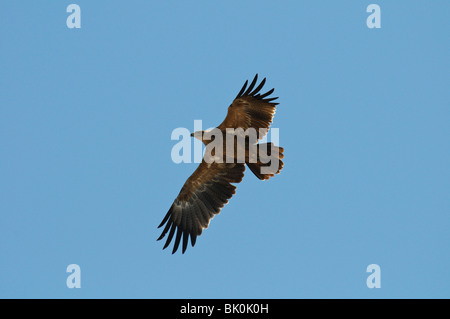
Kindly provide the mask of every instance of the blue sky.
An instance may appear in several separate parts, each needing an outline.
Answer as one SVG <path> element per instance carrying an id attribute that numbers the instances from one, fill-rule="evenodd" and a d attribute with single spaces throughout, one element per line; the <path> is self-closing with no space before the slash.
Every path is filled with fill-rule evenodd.
<path id="1" fill-rule="evenodd" d="M 450 87 L 449 1 L 220 1 L 76 1 L 81 9 L 81 29 L 69 29 L 66 25 L 68 1 L 1 1 L 0 14 L 0 298 L 450 298 L 450 234 Z M 285 148 L 285 166 L 281 174 L 263 183 L 248 171 L 235 196 L 184 255 L 162 250 L 163 242 L 155 242 L 161 231 L 156 228 L 197 164 L 174 164 L 170 156 L 173 145 L 170 132 L 177 127 L 193 128 L 194 120 L 202 119 L 204 127 L 215 127 L 225 118 L 227 108 L 245 81 L 257 74 L 267 78 L 266 88 L 274 87 L 280 103 L 272 126 L 279 128 L 281 146 Z M 81 270 L 81 289 L 66 287 L 66 266 L 77 263 Z M 381 9 L 381 29 L 369 29 L 366 24 L 368 4 L 377 3 Z M 366 267 L 377 263 L 381 270 L 381 288 L 368 289 Z"/>

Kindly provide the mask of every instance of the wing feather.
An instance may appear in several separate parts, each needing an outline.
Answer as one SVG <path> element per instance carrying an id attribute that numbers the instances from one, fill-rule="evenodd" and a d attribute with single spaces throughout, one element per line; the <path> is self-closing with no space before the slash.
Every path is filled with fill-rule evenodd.
<path id="1" fill-rule="evenodd" d="M 172 254 L 177 251 L 181 242 L 182 246 L 182 254 L 186 251 L 190 238 L 191 246 L 195 245 L 197 236 L 201 235 L 202 231 L 208 227 L 211 220 L 223 207 L 235 193 L 235 186 L 230 183 L 238 183 L 242 180 L 245 168 L 245 164 L 233 163 L 216 163 L 208 164 L 203 161 L 192 175 L 187 180 L 159 227 L 165 226 L 158 240 L 162 240 L 169 231 L 169 233 L 163 249 L 167 248 L 172 240 L 176 232 Z"/>
<path id="2" fill-rule="evenodd" d="M 254 87 L 256 83 L 258 76 L 257 74 L 256 74 L 253 80 L 248 88 L 245 92 L 244 95 L 249 95 L 252 90 Z"/>
<path id="3" fill-rule="evenodd" d="M 182 227 L 177 227 L 177 232 L 173 248 L 172 253 L 173 255 L 177 250 L 181 239 L 182 231 L 183 233 L 182 228 Z"/>
<path id="4" fill-rule="evenodd" d="M 237 98 L 241 96 L 245 90 L 247 86 L 248 82 L 248 81 L 247 79 L 240 91 L 236 97 Z"/>
<path id="5" fill-rule="evenodd" d="M 167 248 L 171 241 L 173 236 L 176 229 L 176 225 L 171 220 L 171 227 L 170 232 L 168 236 L 165 244 L 163 248 L 163 249 Z"/>
<path id="6" fill-rule="evenodd" d="M 255 97 L 257 93 L 261 90 L 264 85 L 266 81 L 266 78 L 264 78 L 258 86 L 252 93 L 251 91 L 251 95 L 255 95 Z M 259 94 L 258 95 L 259 97 Z"/>
<path id="7" fill-rule="evenodd" d="M 248 79 L 244 84 L 244 85 L 230 106 L 229 106 L 227 115 L 225 119 L 218 127 L 221 131 L 226 131 L 226 128 L 241 128 L 245 130 L 252 128 L 256 129 L 257 139 L 260 139 L 264 137 L 272 122 L 276 107 L 279 103 L 273 102 L 279 97 L 273 97 L 267 98 L 275 91 L 272 89 L 263 94 L 259 93 L 266 82 L 266 78 L 263 79 L 255 89 L 258 78 L 258 74 L 257 73 L 247 89 Z M 260 132 L 260 128 L 265 130 Z"/>

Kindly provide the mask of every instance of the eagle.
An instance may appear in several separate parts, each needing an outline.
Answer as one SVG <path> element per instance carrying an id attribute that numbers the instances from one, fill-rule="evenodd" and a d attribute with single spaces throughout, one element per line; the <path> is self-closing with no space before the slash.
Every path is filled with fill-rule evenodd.
<path id="1" fill-rule="evenodd" d="M 201 235 L 203 230 L 207 228 L 213 217 L 218 214 L 231 197 L 235 194 L 236 184 L 242 182 L 246 165 L 259 180 L 266 180 L 281 172 L 284 164 L 282 160 L 284 149 L 271 143 L 258 143 L 266 134 L 273 120 L 276 107 L 279 103 L 273 102 L 279 97 L 270 97 L 274 90 L 273 88 L 265 93 L 260 93 L 266 81 L 265 77 L 256 87 L 258 75 L 257 73 L 249 86 L 247 80 L 229 107 L 226 118 L 220 125 L 211 131 L 195 131 L 191 136 L 201 140 L 206 148 L 202 161 L 194 172 L 186 181 L 158 228 L 165 226 L 157 241 L 161 240 L 168 234 L 163 250 L 168 248 L 175 234 L 175 239 L 172 254 L 176 253 L 182 238 L 182 251 L 184 255 L 190 238 L 192 247 L 196 242 L 197 236 Z M 224 149 L 230 145 L 234 146 L 230 152 L 226 149 L 225 155 L 219 150 L 222 145 Z M 207 149 L 214 143 L 215 147 Z M 233 142 L 227 144 L 225 140 Z"/>

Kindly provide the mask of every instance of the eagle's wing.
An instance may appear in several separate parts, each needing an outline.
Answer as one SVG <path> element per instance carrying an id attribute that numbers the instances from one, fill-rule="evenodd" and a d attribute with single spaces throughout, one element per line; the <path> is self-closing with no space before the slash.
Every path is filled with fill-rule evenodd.
<path id="1" fill-rule="evenodd" d="M 244 175 L 245 165 L 237 163 L 218 163 L 214 162 L 209 164 L 203 160 L 194 173 L 188 178 L 174 202 L 158 228 L 166 225 L 161 235 L 157 240 L 161 240 L 170 229 L 170 231 L 165 244 L 164 249 L 169 245 L 176 231 L 176 237 L 172 253 L 176 252 L 180 243 L 183 234 L 183 245 L 182 252 L 184 253 L 187 247 L 189 236 L 191 240 L 191 246 L 195 245 L 196 239 L 209 224 L 214 215 L 219 213 L 221 209 L 235 193 L 235 186 L 230 183 L 240 183 Z"/>
<path id="2" fill-rule="evenodd" d="M 266 79 L 264 78 L 259 85 L 255 88 L 258 76 L 257 73 L 247 89 L 248 80 L 244 85 L 230 106 L 225 120 L 217 127 L 224 132 L 226 128 L 241 128 L 245 130 L 252 128 L 256 129 L 257 137 L 259 139 L 263 138 L 267 132 L 272 122 L 277 103 L 272 102 L 279 97 L 275 97 L 267 98 L 274 92 L 274 88 L 263 94 L 259 93 L 265 83 Z M 260 129 L 264 129 L 261 133 Z"/>

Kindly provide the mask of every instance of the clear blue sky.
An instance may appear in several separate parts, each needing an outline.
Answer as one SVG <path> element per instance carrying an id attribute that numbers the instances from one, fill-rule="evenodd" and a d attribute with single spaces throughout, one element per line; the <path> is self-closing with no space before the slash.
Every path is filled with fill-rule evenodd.
<path id="1" fill-rule="evenodd" d="M 449 1 L 430 1 L 75 1 L 81 8 L 81 30 L 66 27 L 68 1 L 1 1 L 0 11 L 0 297 L 55 298 L 405 298 L 450 297 L 450 80 Z M 262 183 L 248 171 L 235 196 L 186 253 L 173 255 L 155 240 L 161 232 L 156 228 L 197 164 L 174 164 L 170 156 L 173 145 L 170 132 L 177 127 L 193 128 L 195 119 L 201 119 L 205 127 L 217 126 L 225 118 L 227 108 L 245 80 L 257 74 L 267 78 L 267 88 L 275 88 L 280 103 L 272 126 L 279 128 L 280 143 L 285 149 L 285 167 L 279 176 Z M 381 29 L 368 29 L 366 6 L 375 2 L 381 7 Z M 81 266 L 81 289 L 68 289 L 66 268 L 70 263 Z M 368 289 L 366 282 L 368 264 L 381 266 L 381 288 Z"/>

